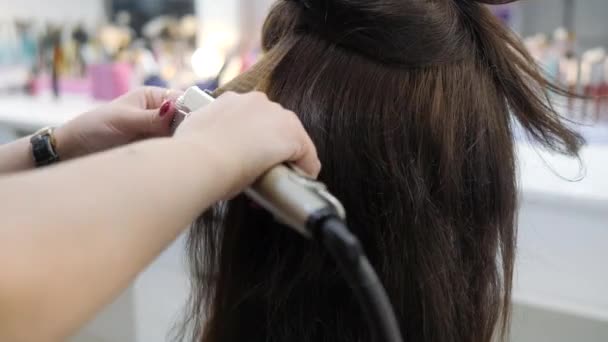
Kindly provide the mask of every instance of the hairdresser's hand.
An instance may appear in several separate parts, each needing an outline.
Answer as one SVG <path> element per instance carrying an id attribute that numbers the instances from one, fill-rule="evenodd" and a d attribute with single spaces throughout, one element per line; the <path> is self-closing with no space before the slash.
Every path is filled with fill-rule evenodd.
<path id="1" fill-rule="evenodd" d="M 228 198 L 240 192 L 271 167 L 287 161 L 291 162 L 312 176 L 317 177 L 321 167 L 315 147 L 298 118 L 294 113 L 269 100 L 264 94 L 255 92 L 243 95 L 227 93 L 218 98 L 215 102 L 199 111 L 192 113 L 180 126 L 175 135 L 175 139 L 188 139 L 196 145 L 201 146 L 213 156 L 218 168 L 223 171 L 221 182 L 227 182 L 221 186 L 228 189 L 223 198 Z"/>
<path id="2" fill-rule="evenodd" d="M 56 129 L 57 147 L 58 153 L 63 160 L 74 158 L 92 153 L 99 152 L 147 138 L 167 136 L 170 132 L 169 126 L 173 115 L 173 102 L 181 93 L 159 88 L 145 87 L 131 92 L 105 105 L 81 115 L 73 120 Z"/>

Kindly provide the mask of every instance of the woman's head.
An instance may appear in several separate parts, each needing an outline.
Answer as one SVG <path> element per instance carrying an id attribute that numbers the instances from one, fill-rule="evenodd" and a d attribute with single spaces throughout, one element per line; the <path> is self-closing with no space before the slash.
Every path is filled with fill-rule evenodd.
<path id="1" fill-rule="evenodd" d="M 512 128 L 515 118 L 528 133 L 546 147 L 575 156 L 582 140 L 563 126 L 547 100 L 547 90 L 561 92 L 543 79 L 518 41 L 498 23 L 481 3 L 467 0 L 279 0 L 267 18 L 262 42 L 267 55 L 252 71 L 225 87 L 230 90 L 262 89 L 272 99 L 298 114 L 315 142 L 324 168 L 319 177 L 345 205 L 350 229 L 359 237 L 394 304 L 406 341 L 489 341 L 508 321 L 515 246 L 516 187 Z M 371 341 L 356 301 L 329 257 L 320 247 L 304 240 L 240 197 L 206 214 L 190 233 L 189 243 L 194 285 L 189 319 L 197 341 Z"/>

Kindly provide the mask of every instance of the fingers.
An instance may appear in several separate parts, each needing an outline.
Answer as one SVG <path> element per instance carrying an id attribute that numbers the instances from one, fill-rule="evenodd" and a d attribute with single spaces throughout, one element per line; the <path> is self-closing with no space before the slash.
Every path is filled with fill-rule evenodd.
<path id="1" fill-rule="evenodd" d="M 149 110 L 158 109 L 164 104 L 168 101 L 175 102 L 183 92 L 177 90 L 169 89 L 154 87 L 145 87 L 140 90 L 142 92 L 142 96 L 145 102 L 144 104 L 144 108 Z"/>
<path id="2" fill-rule="evenodd" d="M 284 143 L 288 144 L 291 142 L 294 147 L 291 154 L 287 160 L 310 176 L 316 178 L 320 172 L 321 164 L 318 158 L 316 148 L 297 115 L 293 112 L 286 109 L 278 103 L 272 102 L 269 100 L 266 94 L 259 92 L 250 92 L 247 96 L 251 109 L 263 102 L 268 107 L 268 111 L 274 114 L 270 119 L 276 123 L 281 122 L 284 124 L 278 130 L 286 133 Z M 221 96 L 228 101 L 233 100 L 242 95 L 231 93 L 227 93 Z M 267 112 L 262 115 L 267 115 Z"/>
<path id="3" fill-rule="evenodd" d="M 311 141 L 305 143 L 300 150 L 301 152 L 297 153 L 292 160 L 293 164 L 300 169 L 313 178 L 317 178 L 321 170 L 321 164 L 319 160 L 316 155 L 316 151 Z"/>
<path id="4" fill-rule="evenodd" d="M 170 135 L 171 131 L 170 127 L 176 113 L 175 102 L 174 100 L 165 100 L 161 106 L 157 109 L 146 110 L 144 113 L 145 118 L 143 120 L 147 120 L 149 129 L 148 129 L 150 136 L 166 136 Z"/>
<path id="5" fill-rule="evenodd" d="M 139 96 L 144 100 L 143 107 L 146 109 L 132 115 L 132 119 L 135 125 L 138 125 L 141 130 L 143 130 L 142 134 L 147 137 L 158 137 L 169 136 L 171 132 L 170 127 L 172 121 L 175 114 L 175 102 L 183 92 L 177 90 L 154 87 L 144 87 L 139 90 Z"/>
<path id="6" fill-rule="evenodd" d="M 155 109 L 139 110 L 134 110 L 132 109 L 123 116 L 123 124 L 126 125 L 129 131 L 136 132 L 137 137 L 140 138 L 165 137 L 171 135 L 171 124 L 175 114 L 175 101 L 165 101 L 162 105 Z"/>
<path id="7" fill-rule="evenodd" d="M 227 179 L 237 175 L 238 179 L 232 179 L 232 189 L 240 190 L 258 177 L 261 173 L 278 164 L 288 162 L 312 177 L 318 177 L 321 167 L 314 144 L 296 114 L 269 100 L 265 94 L 256 92 L 238 95 L 228 92 L 219 97 L 215 102 L 193 113 L 182 124 L 176 133 L 176 138 L 187 137 L 206 140 L 204 146 L 215 145 L 219 149 L 226 149 L 221 153 L 228 165 L 227 169 L 234 168 L 242 171 L 231 175 L 227 173 Z"/>
<path id="8" fill-rule="evenodd" d="M 295 152 L 292 156 L 289 161 L 293 163 L 297 167 L 313 178 L 317 178 L 321 169 L 321 161 L 318 159 L 316 147 L 310 137 L 306 133 L 300 121 L 296 118 L 297 122 L 296 125 L 299 126 L 295 131 L 299 132 L 298 145 L 296 147 Z"/>

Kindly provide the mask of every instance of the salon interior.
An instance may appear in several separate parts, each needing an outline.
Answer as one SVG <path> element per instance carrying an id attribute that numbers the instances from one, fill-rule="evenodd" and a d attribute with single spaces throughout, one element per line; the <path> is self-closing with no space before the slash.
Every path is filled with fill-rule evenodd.
<path id="1" fill-rule="evenodd" d="M 519 35 L 548 76 L 570 91 L 586 95 L 591 99 L 573 99 L 559 105 L 558 111 L 588 140 L 579 161 L 548 153 L 525 137 L 516 134 L 520 198 L 517 257 L 513 296 L 514 305 L 510 340 L 516 342 L 608 342 L 608 157 L 608 0 L 528 0 L 512 4 L 491 7 L 496 15 Z M 0 143 L 6 143 L 47 126 L 57 126 L 92 107 L 107 102 L 142 84 L 183 89 L 196 85 L 203 89 L 214 89 L 251 67 L 262 54 L 259 44 L 261 24 L 273 1 L 269 0 L 18 0 L 0 0 Z M 73 342 L 164 342 L 180 316 L 189 290 L 182 238 L 142 273 L 131 287 L 74 338 Z"/>

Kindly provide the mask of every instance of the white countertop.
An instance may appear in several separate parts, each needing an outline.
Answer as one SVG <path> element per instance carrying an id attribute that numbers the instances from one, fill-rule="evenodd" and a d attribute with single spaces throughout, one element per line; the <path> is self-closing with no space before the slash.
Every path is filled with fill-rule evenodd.
<path id="1" fill-rule="evenodd" d="M 585 201 L 585 205 L 594 207 L 598 209 L 608 210 L 608 145 L 590 145 L 583 148 L 580 161 L 560 155 L 551 154 L 543 151 L 538 147 L 527 144 L 518 144 L 518 151 L 519 185 L 527 199 L 535 199 L 539 196 L 548 197 L 554 197 L 558 200 L 571 200 L 576 206 L 576 201 Z"/>
<path id="2" fill-rule="evenodd" d="M 50 126 L 57 126 L 69 120 L 82 113 L 103 103 L 99 101 L 79 95 L 65 95 L 58 99 L 54 99 L 49 93 L 41 96 L 32 97 L 21 95 L 10 96 L 4 95 L 0 96 L 0 125 L 8 126 L 21 131 L 35 131 L 43 127 Z"/>

